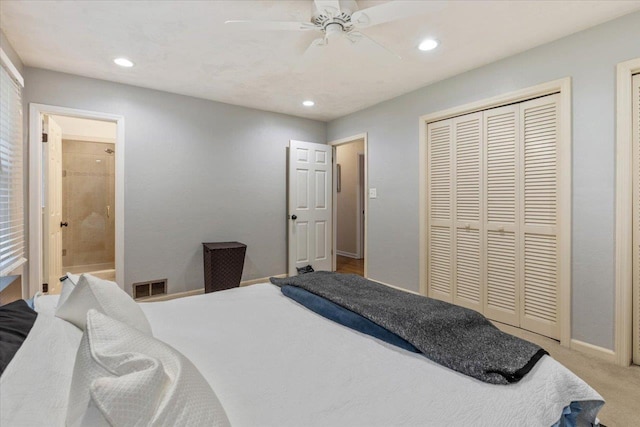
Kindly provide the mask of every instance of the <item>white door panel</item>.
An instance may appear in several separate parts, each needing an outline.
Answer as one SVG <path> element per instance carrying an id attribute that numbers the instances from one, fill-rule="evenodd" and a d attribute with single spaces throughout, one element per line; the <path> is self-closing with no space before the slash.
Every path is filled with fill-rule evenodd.
<path id="1" fill-rule="evenodd" d="M 451 205 L 452 201 L 452 145 L 453 132 L 451 119 L 427 125 L 427 212 L 428 220 L 427 239 L 428 243 L 427 264 L 427 274 L 429 283 L 428 296 L 450 302 L 453 302 L 453 277 L 452 266 L 453 256 L 452 239 L 453 221 Z"/>
<path id="2" fill-rule="evenodd" d="M 519 104 L 484 111 L 484 124 L 486 135 L 486 148 L 484 158 L 486 220 L 485 229 L 487 265 L 486 274 L 487 292 L 484 309 L 484 313 L 488 318 L 515 326 L 519 326 L 520 294 L 520 280 L 519 235 L 517 231 L 517 218 L 519 194 L 518 178 L 520 170 L 519 159 Z"/>
<path id="3" fill-rule="evenodd" d="M 483 142 L 483 118 L 482 111 L 452 119 L 453 135 L 453 179 L 454 183 L 453 214 L 455 219 L 454 236 L 454 252 L 453 303 L 469 308 L 482 311 L 484 296 L 483 264 L 481 222 L 483 215 L 482 208 L 482 185 L 483 178 L 481 173 Z"/>
<path id="4" fill-rule="evenodd" d="M 60 293 L 59 279 L 62 272 L 62 233 L 61 229 L 62 219 L 62 132 L 60 127 L 50 116 L 44 116 L 47 132 L 47 142 L 44 149 L 46 164 L 45 183 L 46 199 L 43 211 L 44 237 L 43 253 L 44 267 L 44 278 L 48 284 L 50 293 Z"/>
<path id="5" fill-rule="evenodd" d="M 520 157 L 521 161 L 520 187 L 521 199 L 520 231 L 521 241 L 520 255 L 521 263 L 521 300 L 520 325 L 526 329 L 556 339 L 560 337 L 559 319 L 560 315 L 558 297 L 560 263 L 558 245 L 558 176 L 559 96 L 555 94 L 520 103 L 521 141 Z"/>
<path id="6" fill-rule="evenodd" d="M 331 146 L 327 145 L 291 140 L 289 151 L 289 187 L 288 226 L 289 233 L 288 244 L 288 274 L 292 276 L 298 274 L 296 268 L 310 265 L 316 270 L 332 270 L 331 246 L 332 194 Z"/>

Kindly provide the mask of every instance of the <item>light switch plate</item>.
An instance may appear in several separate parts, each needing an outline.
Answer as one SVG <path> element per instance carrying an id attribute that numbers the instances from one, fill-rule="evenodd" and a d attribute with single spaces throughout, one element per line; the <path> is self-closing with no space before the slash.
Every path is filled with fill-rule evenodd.
<path id="1" fill-rule="evenodd" d="M 369 191 L 369 198 L 372 199 L 378 198 L 377 197 L 377 189 L 375 188 L 370 188 Z"/>

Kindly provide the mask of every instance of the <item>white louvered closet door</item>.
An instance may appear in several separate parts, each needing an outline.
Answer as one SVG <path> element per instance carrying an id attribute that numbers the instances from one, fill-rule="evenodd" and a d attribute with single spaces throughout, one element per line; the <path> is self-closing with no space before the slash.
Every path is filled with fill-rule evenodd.
<path id="1" fill-rule="evenodd" d="M 483 216 L 482 211 L 483 201 L 481 196 L 482 192 L 482 178 L 483 116 L 481 112 L 454 118 L 452 122 L 453 138 L 453 182 L 454 193 L 452 202 L 454 222 L 453 237 L 453 303 L 482 312 L 484 297 L 483 272 L 484 259 L 482 255 L 483 239 L 481 228 Z"/>
<path id="2" fill-rule="evenodd" d="M 520 252 L 521 264 L 521 301 L 520 324 L 522 328 L 553 338 L 559 339 L 559 306 L 558 295 L 559 291 L 558 220 L 558 154 L 559 119 L 559 95 L 555 94 L 525 102 L 520 104 L 521 140 L 520 160 L 521 164 L 520 190 L 521 194 L 520 236 L 521 240 Z"/>
<path id="3" fill-rule="evenodd" d="M 427 128 L 427 209 L 428 231 L 427 241 L 429 296 L 477 310 L 493 320 L 519 327 L 554 338 L 559 338 L 559 283 L 560 277 L 558 200 L 559 196 L 559 95 L 555 94 L 524 102 L 466 115 L 430 124 Z M 640 273 L 640 246 L 636 246 L 636 258 Z M 640 224 L 640 211 L 638 207 L 637 216 Z M 635 228 L 640 236 L 640 225 Z M 635 195 L 640 199 L 640 189 Z M 639 184 L 640 173 L 636 173 Z"/>
<path id="4" fill-rule="evenodd" d="M 633 135 L 632 139 L 633 147 L 633 246 L 633 326 L 633 362 L 640 365 L 640 74 L 633 76 L 632 80 L 633 102 Z"/>
<path id="5" fill-rule="evenodd" d="M 427 128 L 427 163 L 428 167 L 427 178 L 427 204 L 428 228 L 427 232 L 428 246 L 427 272 L 429 284 L 429 296 L 447 301 L 452 302 L 452 258 L 453 254 L 452 241 L 453 222 L 451 205 L 452 201 L 452 119 L 429 124 Z"/>
<path id="6" fill-rule="evenodd" d="M 519 154 L 519 105 L 512 105 L 484 111 L 485 141 L 484 167 L 485 181 L 484 192 L 486 211 L 485 217 L 486 287 L 486 297 L 484 307 L 484 313 L 488 318 L 515 326 L 519 325 L 520 298 L 519 273 L 520 269 L 518 219 L 520 192 L 518 178 L 520 173 Z"/>

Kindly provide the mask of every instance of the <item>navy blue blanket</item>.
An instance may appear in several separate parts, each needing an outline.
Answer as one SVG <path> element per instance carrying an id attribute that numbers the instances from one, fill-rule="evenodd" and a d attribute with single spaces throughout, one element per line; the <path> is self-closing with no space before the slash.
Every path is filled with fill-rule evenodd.
<path id="1" fill-rule="evenodd" d="M 404 339 L 358 314 L 342 307 L 326 299 L 300 288 L 292 286 L 283 286 L 281 290 L 283 294 L 318 314 L 335 322 L 360 332 L 374 337 L 391 344 L 412 352 L 419 353 L 421 352 Z"/>

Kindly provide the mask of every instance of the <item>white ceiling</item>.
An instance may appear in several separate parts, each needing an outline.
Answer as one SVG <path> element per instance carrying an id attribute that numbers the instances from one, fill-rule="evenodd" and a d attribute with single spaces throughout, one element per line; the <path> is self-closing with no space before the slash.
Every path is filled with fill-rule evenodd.
<path id="1" fill-rule="evenodd" d="M 83 140 L 103 142 L 111 142 L 115 143 L 117 134 L 117 126 L 115 122 L 87 119 L 65 116 L 52 115 L 51 116 L 60 127 L 62 131 L 62 135 L 64 139 Z"/>
<path id="2" fill-rule="evenodd" d="M 5 34 L 26 65 L 151 88 L 239 105 L 327 121 L 348 114 L 426 85 L 545 43 L 640 9 L 640 1 L 450 1 L 436 12 L 370 28 L 363 31 L 402 56 L 400 61 L 361 54 L 348 46 L 330 45 L 319 66 L 301 71 L 293 69 L 317 32 L 252 32 L 230 28 L 223 21 L 238 19 L 308 21 L 312 7 L 312 0 L 279 1 L 0 1 L 1 23 Z M 442 45 L 433 52 L 420 52 L 415 47 L 425 37 L 436 37 Z M 123 69 L 114 65 L 112 59 L 124 55 L 137 63 L 133 69 Z M 386 2 L 360 0 L 358 4 L 361 9 Z M 313 99 L 317 104 L 310 109 L 300 105 L 303 99 Z"/>

